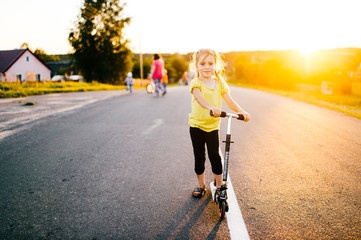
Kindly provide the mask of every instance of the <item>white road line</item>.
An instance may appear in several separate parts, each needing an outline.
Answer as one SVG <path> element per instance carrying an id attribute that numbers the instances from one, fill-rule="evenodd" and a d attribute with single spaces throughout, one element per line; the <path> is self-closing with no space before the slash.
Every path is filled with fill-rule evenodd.
<path id="1" fill-rule="evenodd" d="M 164 119 L 156 119 L 154 120 L 153 121 L 153 125 L 149 126 L 148 128 L 144 130 L 142 134 L 144 135 L 148 135 L 155 129 L 161 125 L 162 125 L 164 121 L 162 120 Z"/>
<path id="2" fill-rule="evenodd" d="M 227 192 L 228 200 L 229 210 L 226 214 L 226 217 L 230 234 L 232 240 L 249 240 L 250 238 L 244 221 L 241 213 L 235 193 L 233 187 L 229 174 L 228 173 L 228 178 L 227 180 L 228 184 L 228 188 Z M 222 164 L 223 162 L 223 155 L 221 149 L 219 149 L 222 160 Z"/>

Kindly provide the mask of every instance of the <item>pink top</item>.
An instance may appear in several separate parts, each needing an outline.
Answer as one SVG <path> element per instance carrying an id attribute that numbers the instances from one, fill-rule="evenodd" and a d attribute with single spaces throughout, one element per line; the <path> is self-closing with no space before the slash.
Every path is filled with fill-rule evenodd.
<path id="1" fill-rule="evenodd" d="M 154 60 L 152 64 L 155 68 L 152 78 L 153 79 L 162 79 L 163 75 L 163 68 L 164 64 L 163 61 L 162 61 L 158 59 L 159 60 Z"/>

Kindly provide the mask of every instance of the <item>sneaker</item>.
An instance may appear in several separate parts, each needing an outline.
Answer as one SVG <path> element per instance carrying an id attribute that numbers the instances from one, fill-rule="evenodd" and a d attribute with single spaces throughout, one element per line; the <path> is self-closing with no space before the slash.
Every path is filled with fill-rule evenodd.
<path id="1" fill-rule="evenodd" d="M 197 188 L 195 188 L 192 193 L 193 197 L 197 198 L 201 198 L 205 193 L 206 192 L 205 188 L 199 187 Z"/>

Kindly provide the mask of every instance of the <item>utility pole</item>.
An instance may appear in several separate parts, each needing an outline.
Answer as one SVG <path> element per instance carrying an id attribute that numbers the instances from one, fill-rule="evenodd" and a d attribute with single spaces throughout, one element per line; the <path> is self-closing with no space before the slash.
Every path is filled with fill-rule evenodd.
<path id="1" fill-rule="evenodd" d="M 141 52 L 140 53 L 140 74 L 141 82 L 141 86 L 143 86 L 143 56 Z"/>
<path id="2" fill-rule="evenodd" d="M 141 38 L 139 33 L 139 49 L 140 65 L 140 78 L 141 86 L 143 86 L 143 58 L 141 46 Z"/>

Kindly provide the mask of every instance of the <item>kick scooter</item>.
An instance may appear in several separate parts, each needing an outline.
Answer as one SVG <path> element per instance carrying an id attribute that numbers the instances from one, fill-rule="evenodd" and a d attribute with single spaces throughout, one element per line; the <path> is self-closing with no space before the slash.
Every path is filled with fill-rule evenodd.
<path id="1" fill-rule="evenodd" d="M 220 194 L 215 197 L 216 185 L 215 181 L 210 183 L 210 186 L 212 194 L 212 198 L 215 202 L 219 204 L 219 215 L 221 220 L 223 220 L 225 216 L 225 212 L 228 212 L 229 206 L 228 208 L 227 195 L 227 184 L 228 164 L 229 160 L 230 144 L 234 142 L 231 141 L 231 122 L 232 118 L 235 118 L 239 120 L 244 120 L 244 116 L 239 114 L 227 113 L 222 111 L 220 117 L 224 118 L 227 117 L 228 119 L 227 131 L 226 138 L 225 145 L 224 161 L 223 166 L 223 180 L 222 185 L 220 189 Z M 212 112 L 211 110 L 210 115 L 213 116 Z"/>

